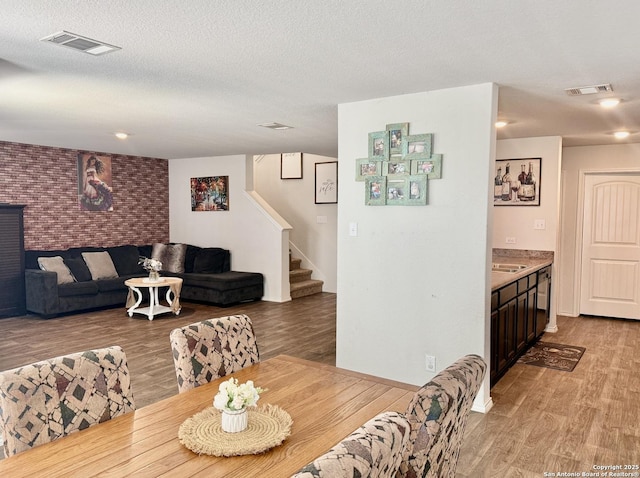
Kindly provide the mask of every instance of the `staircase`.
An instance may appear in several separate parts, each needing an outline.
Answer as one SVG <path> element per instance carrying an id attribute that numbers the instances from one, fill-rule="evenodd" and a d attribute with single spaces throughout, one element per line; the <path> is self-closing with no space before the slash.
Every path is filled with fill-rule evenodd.
<path id="1" fill-rule="evenodd" d="M 295 299 L 323 292 L 322 291 L 323 281 L 311 279 L 312 270 L 300 268 L 301 263 L 301 259 L 294 259 L 290 258 L 289 276 L 290 282 L 290 291 L 291 299 Z"/>

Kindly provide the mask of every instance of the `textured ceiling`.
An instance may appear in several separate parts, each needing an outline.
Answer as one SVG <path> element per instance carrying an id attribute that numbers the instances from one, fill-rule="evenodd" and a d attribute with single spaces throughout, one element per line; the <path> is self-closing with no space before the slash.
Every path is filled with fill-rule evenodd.
<path id="1" fill-rule="evenodd" d="M 493 0 L 408 0 L 391 2 L 379 0 L 178 0 L 47 0 L 0 0 L 0 140 L 165 158 L 274 153 L 299 151 L 335 157 L 337 153 L 337 104 L 347 102 L 489 82 L 500 85 L 499 115 L 513 122 L 498 138 L 563 135 L 565 146 L 614 143 L 611 133 L 620 127 L 639 132 L 626 141 L 640 141 L 640 62 L 636 57 L 640 3 L 635 0 L 539 0 L 535 1 Z M 62 29 L 122 47 L 118 52 L 96 57 L 38 40 Z M 611 82 L 615 95 L 625 100 L 614 110 L 602 110 L 595 101 L 602 96 L 568 97 L 564 88 Z M 265 122 L 280 122 L 295 127 L 289 131 L 274 131 L 256 126 Z M 126 142 L 113 138 L 115 130 L 133 134 Z"/>

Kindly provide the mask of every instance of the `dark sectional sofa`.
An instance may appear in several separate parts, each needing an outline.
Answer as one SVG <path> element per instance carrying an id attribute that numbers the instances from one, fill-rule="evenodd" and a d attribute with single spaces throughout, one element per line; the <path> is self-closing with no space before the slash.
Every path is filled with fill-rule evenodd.
<path id="1" fill-rule="evenodd" d="M 260 300 L 263 295 L 263 277 L 262 273 L 232 271 L 230 251 L 220 248 L 205 248 L 189 245 L 164 245 L 158 244 L 140 246 L 128 245 L 104 248 L 86 247 L 47 251 L 25 251 L 25 265 L 26 309 L 46 319 L 62 314 L 97 308 L 120 306 L 124 309 L 128 291 L 123 281 L 133 277 L 144 277 L 148 274 L 139 263 L 139 257 L 151 257 L 157 250 L 153 246 L 180 247 L 182 254 L 180 258 L 181 264 L 175 264 L 174 257 L 169 260 L 171 267 L 163 261 L 163 276 L 181 277 L 183 281 L 180 299 L 210 303 L 223 306 L 249 300 Z M 94 280 L 81 253 L 86 252 L 104 252 L 108 253 L 118 276 Z M 41 269 L 37 258 L 50 258 L 59 257 L 71 273 L 70 282 L 60 283 L 56 272 Z"/>

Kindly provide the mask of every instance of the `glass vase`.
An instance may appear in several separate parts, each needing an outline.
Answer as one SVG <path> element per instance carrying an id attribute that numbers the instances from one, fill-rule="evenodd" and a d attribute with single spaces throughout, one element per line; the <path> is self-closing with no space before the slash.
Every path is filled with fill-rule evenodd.
<path id="1" fill-rule="evenodd" d="M 160 278 L 159 272 L 154 270 L 150 270 L 149 273 L 148 281 L 151 282 L 159 282 Z"/>

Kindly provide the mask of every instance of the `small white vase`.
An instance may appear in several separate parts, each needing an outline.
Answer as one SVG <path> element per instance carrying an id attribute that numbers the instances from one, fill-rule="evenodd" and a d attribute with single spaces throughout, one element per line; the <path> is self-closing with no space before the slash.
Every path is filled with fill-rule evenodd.
<path id="1" fill-rule="evenodd" d="M 231 433 L 240 432 L 247 428 L 248 420 L 248 414 L 246 409 L 236 411 L 222 411 L 221 418 L 221 426 L 223 431 Z"/>

